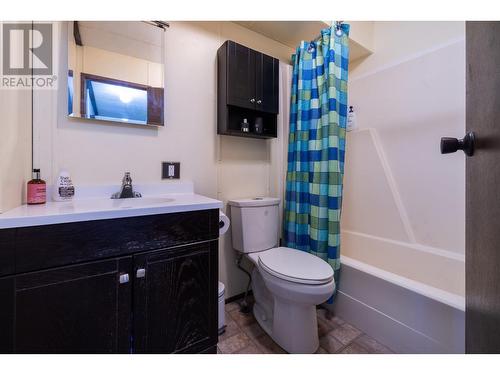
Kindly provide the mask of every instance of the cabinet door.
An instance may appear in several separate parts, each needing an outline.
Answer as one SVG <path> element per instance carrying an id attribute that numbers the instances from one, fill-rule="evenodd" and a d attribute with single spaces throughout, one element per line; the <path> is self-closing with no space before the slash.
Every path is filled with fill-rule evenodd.
<path id="1" fill-rule="evenodd" d="M 15 306 L 14 299 L 15 281 L 15 277 L 9 277 L 5 278 L 0 278 L 0 353 L 5 354 L 14 353 L 14 326 L 15 318 L 14 320 Z"/>
<path id="2" fill-rule="evenodd" d="M 255 60 L 256 52 L 246 47 L 228 40 L 227 59 L 227 104 L 251 109 L 255 109 L 256 97 L 255 88 Z"/>
<path id="3" fill-rule="evenodd" d="M 131 272 L 132 258 L 128 257 L 59 268 L 15 276 L 12 283 L 4 282 L 3 287 L 11 287 L 13 301 L 0 308 L 8 310 L 10 305 L 14 319 L 11 351 L 19 353 L 130 353 L 131 313 L 131 289 L 130 282 L 120 283 L 120 276 Z M 1 311 L 0 315 L 9 316 L 8 312 Z"/>
<path id="4" fill-rule="evenodd" d="M 275 113 L 279 113 L 279 60 L 261 53 L 258 53 L 256 59 L 256 109 L 264 112 Z"/>
<path id="5" fill-rule="evenodd" d="M 218 251 L 217 240 L 198 244 L 152 252 L 136 256 L 134 261 L 136 272 L 134 283 L 134 351 L 140 353 L 199 353 L 216 345 L 217 341 L 217 303 Z"/>

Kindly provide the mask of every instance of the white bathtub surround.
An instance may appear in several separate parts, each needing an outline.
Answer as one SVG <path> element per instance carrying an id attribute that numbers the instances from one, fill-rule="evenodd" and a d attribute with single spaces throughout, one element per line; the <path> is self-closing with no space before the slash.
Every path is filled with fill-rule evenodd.
<path id="1" fill-rule="evenodd" d="M 465 287 L 465 259 L 463 255 L 441 249 L 401 241 L 397 241 L 356 232 L 344 230 L 342 234 L 342 254 L 350 259 L 399 276 L 412 281 L 423 284 L 429 287 L 443 292 L 442 302 L 464 309 Z M 457 298 L 448 298 L 444 295 L 456 296 Z"/>
<path id="2" fill-rule="evenodd" d="M 393 350 L 398 353 L 465 353 L 465 302 L 463 297 L 408 279 L 347 257 L 342 256 L 341 279 L 337 296 L 334 305 L 325 305 L 342 318 L 348 321 Z"/>
<path id="3" fill-rule="evenodd" d="M 463 155 L 440 155 L 439 144 L 441 136 L 462 137 L 465 131 L 465 22 L 373 22 L 374 54 L 350 66 L 349 100 L 356 110 L 358 130 L 348 133 L 345 168 L 341 250 L 343 256 L 338 298 L 333 307 L 339 314 L 397 352 L 463 352 L 464 348 L 465 242 L 465 160 Z"/>
<path id="4" fill-rule="evenodd" d="M 82 186 L 77 186 L 74 200 L 65 202 L 48 202 L 42 205 L 23 205 L 6 212 L 0 215 L 0 229 L 7 228 L 54 224 L 84 221 L 119 218 L 211 209 L 222 209 L 222 202 L 194 193 L 192 182 L 181 182 L 173 183 L 134 185 L 134 190 L 142 194 L 142 198 L 114 199 L 110 198 L 112 194 L 119 190 L 120 185 Z"/>
<path id="5" fill-rule="evenodd" d="M 465 246 L 465 163 L 463 155 L 441 155 L 439 151 L 440 137 L 448 135 L 462 137 L 465 131 L 465 48 L 463 22 L 375 22 L 375 44 L 379 46 L 375 53 L 350 71 L 349 93 L 350 103 L 356 107 L 359 130 L 348 133 L 345 172 L 342 229 L 389 239 L 422 245 L 463 255 Z M 386 59 L 377 63 L 386 54 Z"/>

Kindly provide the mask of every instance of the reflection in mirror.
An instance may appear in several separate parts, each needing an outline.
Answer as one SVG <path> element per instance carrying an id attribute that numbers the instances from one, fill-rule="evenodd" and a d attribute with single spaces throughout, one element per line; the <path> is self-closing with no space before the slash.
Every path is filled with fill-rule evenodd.
<path id="1" fill-rule="evenodd" d="M 90 22 L 76 21 L 68 24 L 68 114 L 72 117 L 119 122 L 141 125 L 164 125 L 164 28 L 150 22 Z"/>

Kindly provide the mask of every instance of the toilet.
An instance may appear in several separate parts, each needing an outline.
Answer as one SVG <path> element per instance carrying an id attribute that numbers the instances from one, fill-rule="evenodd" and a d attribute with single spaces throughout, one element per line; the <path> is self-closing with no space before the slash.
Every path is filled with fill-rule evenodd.
<path id="1" fill-rule="evenodd" d="M 255 299 L 253 313 L 260 326 L 272 337 L 274 341 L 289 353 L 314 353 L 319 347 L 316 306 L 324 302 L 333 294 L 335 287 L 332 268 L 327 262 L 309 253 L 286 247 L 278 247 L 279 231 L 279 198 L 253 198 L 233 200 L 228 202 L 231 208 L 232 242 L 234 248 L 245 255 L 255 266 L 252 272 L 252 288 Z"/>

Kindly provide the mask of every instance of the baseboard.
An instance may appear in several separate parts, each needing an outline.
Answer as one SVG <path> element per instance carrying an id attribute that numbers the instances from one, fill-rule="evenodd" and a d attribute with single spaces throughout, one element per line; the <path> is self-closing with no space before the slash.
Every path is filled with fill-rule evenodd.
<path id="1" fill-rule="evenodd" d="M 230 297 L 224 300 L 226 304 L 242 299 L 244 297 L 245 293 L 240 293 L 240 294 Z M 252 290 L 249 290 L 248 292 L 248 296 L 253 296 L 253 294 Z"/>

